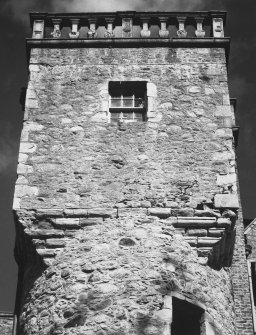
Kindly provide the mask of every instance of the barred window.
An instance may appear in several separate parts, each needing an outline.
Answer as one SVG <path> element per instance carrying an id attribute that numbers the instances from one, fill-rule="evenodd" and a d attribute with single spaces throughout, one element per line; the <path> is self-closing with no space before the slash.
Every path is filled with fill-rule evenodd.
<path id="1" fill-rule="evenodd" d="M 117 81 L 113 81 L 109 83 L 109 100 L 110 122 L 131 122 L 146 121 L 146 107 L 147 103 L 146 94 L 146 82 L 140 81 L 131 81 L 123 82 Z"/>

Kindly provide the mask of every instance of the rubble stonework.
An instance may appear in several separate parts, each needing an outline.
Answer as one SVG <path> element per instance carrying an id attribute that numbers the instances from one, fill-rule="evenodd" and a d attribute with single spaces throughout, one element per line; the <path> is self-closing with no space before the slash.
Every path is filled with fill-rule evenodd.
<path id="1" fill-rule="evenodd" d="M 13 331 L 14 315 L 10 313 L 2 312 L 0 312 L 0 334 L 3 335 L 13 335 Z"/>
<path id="2" fill-rule="evenodd" d="M 17 231 L 16 256 L 22 270 L 18 300 L 19 328 L 22 335 L 74 334 L 78 335 L 171 334 L 173 298 L 182 299 L 202 308 L 201 331 L 203 335 L 252 335 L 251 313 L 248 304 L 250 296 L 241 236 L 241 219 L 238 220 L 239 200 L 237 188 L 236 162 L 232 129 L 235 123 L 228 92 L 225 49 L 220 47 L 111 47 L 98 47 L 32 48 L 29 63 L 30 74 L 26 98 L 24 127 L 22 132 L 14 206 Z M 110 81 L 144 81 L 147 89 L 147 120 L 143 122 L 111 122 L 108 106 L 109 97 L 108 86 Z M 235 264 L 231 261 L 235 249 Z M 146 22 L 143 31 L 149 32 Z M 242 283 L 239 269 L 243 269 Z"/>

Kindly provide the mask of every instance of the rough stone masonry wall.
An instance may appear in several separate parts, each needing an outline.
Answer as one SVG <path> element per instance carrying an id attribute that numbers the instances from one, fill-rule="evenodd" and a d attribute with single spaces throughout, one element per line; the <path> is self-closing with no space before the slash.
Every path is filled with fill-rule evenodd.
<path id="1" fill-rule="evenodd" d="M 13 314 L 9 313 L 6 313 L 0 312 L 0 334 L 3 335 L 12 335 L 13 333 L 13 318 L 14 320 Z"/>
<path id="2" fill-rule="evenodd" d="M 187 49 L 158 48 L 82 49 L 33 49 L 30 60 L 30 78 L 27 93 L 24 128 L 22 134 L 14 206 L 19 227 L 23 227 L 27 241 L 17 241 L 27 247 L 29 238 L 48 267 L 29 290 L 29 274 L 24 277 L 24 290 L 28 292 L 20 322 L 21 334 L 87 334 L 169 334 L 168 326 L 171 322 L 171 296 L 177 295 L 201 306 L 215 334 L 236 334 L 232 286 L 229 268 L 212 269 L 208 262 L 208 253 L 232 226 L 233 207 L 237 186 L 232 131 L 234 119 L 230 108 L 224 50 L 215 48 Z M 148 122 L 114 125 L 108 122 L 108 83 L 110 81 L 142 80 L 148 82 Z M 221 206 L 215 195 L 227 200 L 226 206 Z M 238 334 L 251 334 L 249 324 L 244 332 Z"/>

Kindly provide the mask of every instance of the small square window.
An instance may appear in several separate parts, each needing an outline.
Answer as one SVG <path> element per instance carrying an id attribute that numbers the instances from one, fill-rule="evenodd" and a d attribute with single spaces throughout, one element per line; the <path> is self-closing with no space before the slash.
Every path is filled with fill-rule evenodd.
<path id="1" fill-rule="evenodd" d="M 128 81 L 126 82 L 114 81 L 109 83 L 109 102 L 110 122 L 131 122 L 146 121 L 146 107 L 147 103 L 146 86 L 146 82 Z"/>

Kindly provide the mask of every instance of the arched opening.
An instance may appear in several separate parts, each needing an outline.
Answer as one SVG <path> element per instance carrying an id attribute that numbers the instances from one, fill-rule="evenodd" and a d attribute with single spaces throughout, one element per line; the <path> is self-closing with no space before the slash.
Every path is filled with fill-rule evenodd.
<path id="1" fill-rule="evenodd" d="M 172 301 L 173 313 L 173 318 L 171 326 L 171 335 L 201 335 L 200 326 L 200 321 L 204 312 L 205 311 L 201 308 L 184 300 L 181 300 L 177 298 L 173 297 Z"/>

